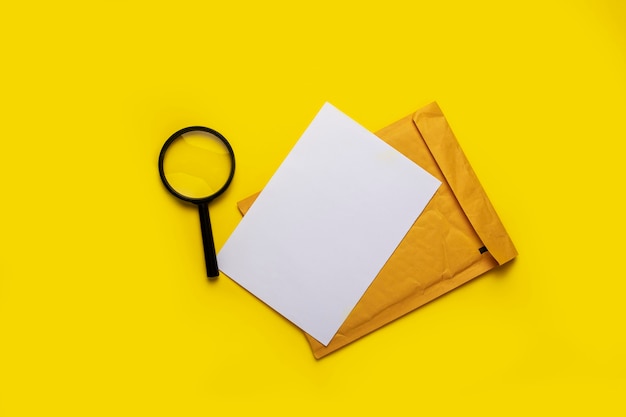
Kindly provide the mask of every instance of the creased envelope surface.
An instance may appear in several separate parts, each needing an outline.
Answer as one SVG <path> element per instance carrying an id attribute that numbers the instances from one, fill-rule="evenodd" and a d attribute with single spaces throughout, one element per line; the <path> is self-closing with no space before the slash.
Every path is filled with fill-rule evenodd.
<path id="1" fill-rule="evenodd" d="M 329 344 L 326 347 L 305 333 L 316 358 L 320 358 L 393 321 L 489 270 L 505 263 L 517 256 L 517 251 L 463 152 L 440 108 L 435 102 L 375 133 L 381 138 L 441 181 L 442 185 L 360 300 Z M 243 215 L 254 202 L 256 194 L 237 204 Z"/>

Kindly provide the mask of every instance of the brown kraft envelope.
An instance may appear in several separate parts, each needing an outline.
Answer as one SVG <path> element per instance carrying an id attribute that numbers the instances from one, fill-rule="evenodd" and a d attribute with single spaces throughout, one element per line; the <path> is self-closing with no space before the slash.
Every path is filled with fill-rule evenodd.
<path id="1" fill-rule="evenodd" d="M 443 182 L 441 186 L 340 328 L 327 347 L 305 333 L 315 357 L 319 359 L 408 313 L 495 267 L 504 264 L 517 256 L 517 251 L 457 141 L 439 106 L 434 102 L 379 131 L 375 134 Z M 239 210 L 245 214 L 256 198 L 256 194 L 238 203 Z"/>

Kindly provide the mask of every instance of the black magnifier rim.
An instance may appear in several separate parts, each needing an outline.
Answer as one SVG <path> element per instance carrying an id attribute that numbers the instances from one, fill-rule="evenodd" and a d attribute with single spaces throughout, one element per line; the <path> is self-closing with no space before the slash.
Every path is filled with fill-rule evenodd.
<path id="1" fill-rule="evenodd" d="M 235 161 L 234 152 L 230 144 L 224 136 L 215 130 L 204 126 L 190 126 L 179 130 L 170 136 L 164 144 L 160 152 L 158 164 L 159 172 L 160 177 L 164 185 L 170 193 L 180 199 L 191 203 L 198 204 L 208 203 L 223 193 L 229 186 L 233 178 L 235 170 Z M 206 132 L 216 137 L 223 142 L 227 149 L 230 157 L 231 167 L 229 175 L 225 183 L 219 190 L 212 194 L 205 197 L 197 198 L 190 197 L 180 193 L 169 183 L 164 172 L 164 160 L 167 151 L 173 142 L 177 140 L 181 135 L 194 131 Z"/>

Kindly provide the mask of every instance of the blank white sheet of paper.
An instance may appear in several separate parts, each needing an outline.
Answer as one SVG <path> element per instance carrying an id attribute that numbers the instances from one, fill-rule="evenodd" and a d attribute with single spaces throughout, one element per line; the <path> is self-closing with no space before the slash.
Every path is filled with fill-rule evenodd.
<path id="1" fill-rule="evenodd" d="M 324 345 L 328 344 L 439 187 L 440 182 L 402 154 L 331 105 L 326 102 L 218 253 L 218 264 L 222 272 Z"/>

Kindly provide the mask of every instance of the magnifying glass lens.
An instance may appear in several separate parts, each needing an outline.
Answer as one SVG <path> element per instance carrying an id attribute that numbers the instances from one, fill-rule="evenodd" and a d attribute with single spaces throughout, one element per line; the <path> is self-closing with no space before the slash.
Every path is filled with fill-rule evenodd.
<path id="1" fill-rule="evenodd" d="M 232 166 L 232 161 L 230 152 L 223 140 L 208 132 L 198 131 L 191 131 L 177 137 L 169 146 L 163 160 L 163 172 L 172 188 L 180 194 L 193 199 L 201 199 L 215 194 L 228 182 Z"/>

